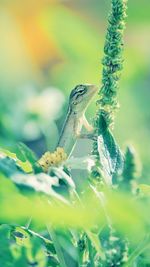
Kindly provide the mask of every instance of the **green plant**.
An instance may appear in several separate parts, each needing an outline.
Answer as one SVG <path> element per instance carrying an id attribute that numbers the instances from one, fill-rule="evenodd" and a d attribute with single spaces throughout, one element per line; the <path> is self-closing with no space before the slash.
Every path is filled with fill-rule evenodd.
<path id="1" fill-rule="evenodd" d="M 97 138 L 94 142 L 92 155 L 82 158 L 66 159 L 59 167 L 51 166 L 45 174 L 38 164 L 38 159 L 30 149 L 23 144 L 19 144 L 15 154 L 1 148 L 0 169 L 0 179 L 1 183 L 0 192 L 0 207 L 1 211 L 0 216 L 1 223 L 0 228 L 0 266 L 12 266 L 67 267 L 80 266 L 84 267 L 117 266 L 146 266 L 150 261 L 147 251 L 149 247 L 149 229 L 150 221 L 147 214 L 150 204 L 150 187 L 146 185 L 141 185 L 130 183 L 136 180 L 136 161 L 132 149 L 128 147 L 124 156 L 110 130 L 114 116 L 114 112 L 118 106 L 117 95 L 118 84 L 122 67 L 122 38 L 126 13 L 127 0 L 112 0 L 112 10 L 109 17 L 109 22 L 104 50 L 102 87 L 99 93 L 98 106 L 94 121 L 95 133 Z M 79 170 L 76 178 L 82 179 L 79 189 L 75 184 L 75 179 L 71 171 L 76 168 Z M 86 173 L 86 179 L 82 180 L 83 173 Z"/>

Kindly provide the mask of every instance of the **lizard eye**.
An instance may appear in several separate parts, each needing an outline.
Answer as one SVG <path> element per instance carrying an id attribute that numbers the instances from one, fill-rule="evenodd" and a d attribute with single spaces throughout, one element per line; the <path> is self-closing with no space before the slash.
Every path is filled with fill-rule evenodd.
<path id="1" fill-rule="evenodd" d="M 87 88 L 85 86 L 81 85 L 77 87 L 77 93 L 80 95 L 84 94 L 87 90 Z"/>
<path id="2" fill-rule="evenodd" d="M 85 90 L 84 89 L 80 89 L 78 92 L 78 93 L 82 93 L 81 94 L 85 92 Z"/>
<path id="3" fill-rule="evenodd" d="M 82 101 L 82 96 L 86 93 L 87 89 L 86 86 L 82 85 L 79 85 L 75 87 L 72 91 L 70 95 L 70 99 L 72 100 L 73 105 L 76 105 Z"/>

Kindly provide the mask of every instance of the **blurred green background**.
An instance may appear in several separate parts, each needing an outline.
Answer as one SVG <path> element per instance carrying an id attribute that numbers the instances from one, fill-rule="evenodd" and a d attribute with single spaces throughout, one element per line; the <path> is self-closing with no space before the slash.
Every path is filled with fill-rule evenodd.
<path id="1" fill-rule="evenodd" d="M 16 1 L 6 0 L 0 2 L 0 111 L 0 146 L 15 150 L 17 141 L 23 141 L 33 149 L 40 156 L 47 148 L 52 149 L 55 147 L 66 112 L 69 92 L 76 84 L 85 83 L 92 83 L 100 86 L 102 69 L 101 60 L 103 56 L 103 48 L 105 35 L 107 24 L 107 19 L 111 1 L 107 0 L 37 0 Z M 150 131 L 150 92 L 149 88 L 150 80 L 150 17 L 149 12 L 150 8 L 150 4 L 149 0 L 138 1 L 136 0 L 129 0 L 128 9 L 127 27 L 125 34 L 124 69 L 120 85 L 119 98 L 121 107 L 116 117 L 116 122 L 114 131 L 117 139 L 122 148 L 131 143 L 135 146 L 142 161 L 143 165 L 143 179 L 150 179 L 150 143 L 149 139 Z M 90 121 L 95 112 L 95 106 L 93 103 L 87 113 Z"/>

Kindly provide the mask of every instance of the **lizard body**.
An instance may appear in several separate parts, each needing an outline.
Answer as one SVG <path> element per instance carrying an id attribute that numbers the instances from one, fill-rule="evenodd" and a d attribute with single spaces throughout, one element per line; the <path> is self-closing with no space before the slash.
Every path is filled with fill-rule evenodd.
<path id="1" fill-rule="evenodd" d="M 86 84 L 84 85 L 79 85 L 74 88 L 71 92 L 69 100 L 68 111 L 65 122 L 64 123 L 57 146 L 58 147 L 63 147 L 64 150 L 67 154 L 69 156 L 73 149 L 75 145 L 78 138 L 92 138 L 92 134 L 81 134 L 82 127 L 84 126 L 88 132 L 92 132 L 93 128 L 92 127 L 88 122 L 85 117 L 85 112 L 88 106 L 98 89 L 97 87 L 93 85 Z"/>
<path id="2" fill-rule="evenodd" d="M 93 134 L 93 128 L 87 121 L 85 116 L 85 112 L 94 95 L 95 95 L 98 89 L 97 87 L 93 85 L 86 84 L 84 85 L 79 85 L 74 88 L 71 92 L 69 99 L 68 111 L 67 114 L 57 145 L 55 150 L 53 153 L 49 152 L 47 152 L 40 158 L 39 163 L 42 168 L 46 173 L 48 170 L 49 166 L 58 165 L 68 157 L 69 157 L 76 143 L 78 138 L 86 138 L 93 139 L 94 135 Z M 89 133 L 83 134 L 81 132 L 83 125 Z"/>

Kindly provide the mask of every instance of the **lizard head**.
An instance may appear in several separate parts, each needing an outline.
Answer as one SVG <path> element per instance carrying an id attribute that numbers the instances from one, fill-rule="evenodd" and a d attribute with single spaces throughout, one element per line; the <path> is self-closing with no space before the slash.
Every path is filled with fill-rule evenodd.
<path id="1" fill-rule="evenodd" d="M 98 87 L 94 86 L 96 85 L 84 84 L 80 84 L 82 85 L 77 85 L 71 92 L 69 100 L 69 103 L 70 109 L 76 113 L 79 112 L 81 113 L 85 111 L 91 100 L 98 90 Z"/>

